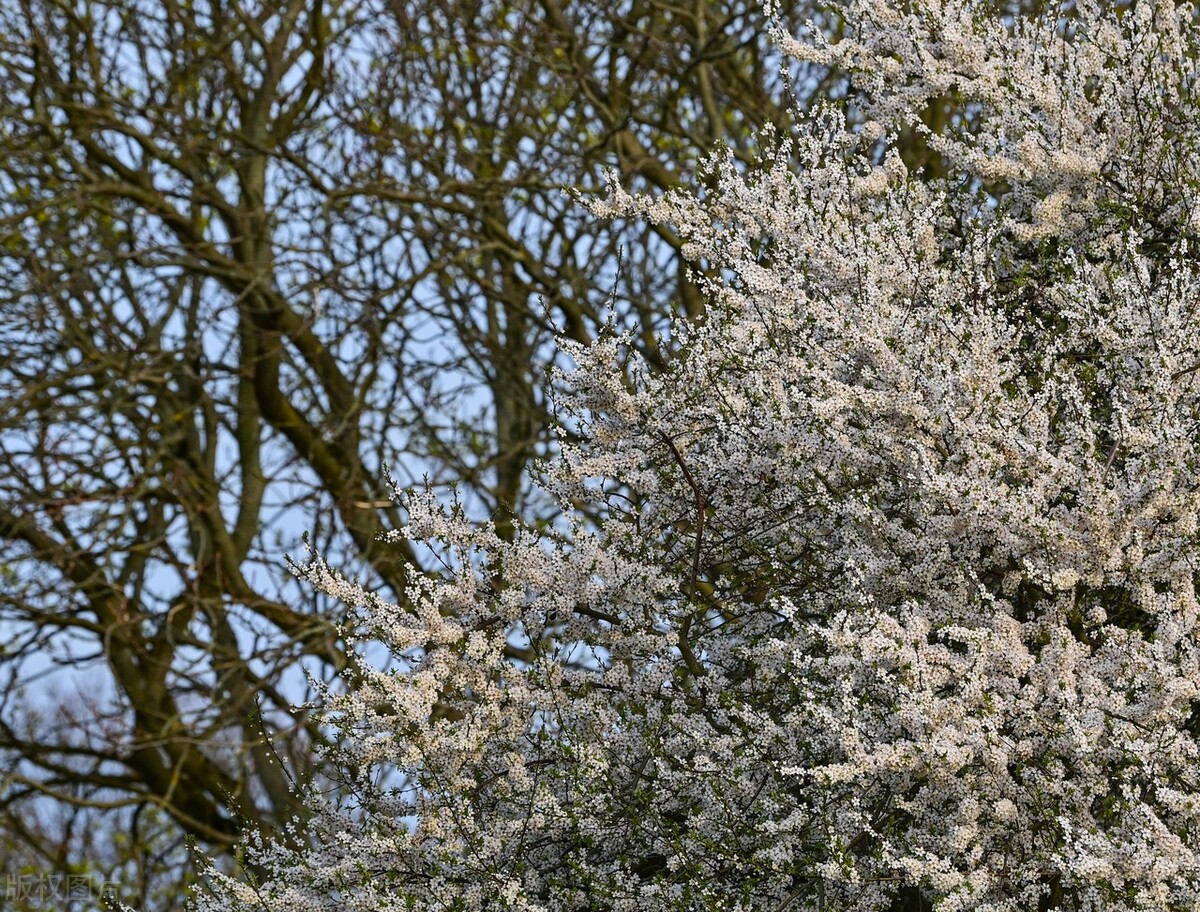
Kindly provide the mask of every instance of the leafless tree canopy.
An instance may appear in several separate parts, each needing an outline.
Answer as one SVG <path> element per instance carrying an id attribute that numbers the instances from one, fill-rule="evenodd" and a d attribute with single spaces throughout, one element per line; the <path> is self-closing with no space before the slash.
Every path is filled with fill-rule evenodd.
<path id="1" fill-rule="evenodd" d="M 122 874 L 133 901 L 152 902 L 156 872 L 177 870 L 183 835 L 220 854 L 246 829 L 274 827 L 295 812 L 290 777 L 309 775 L 316 730 L 293 704 L 305 696 L 301 666 L 326 679 L 347 667 L 336 610 L 290 582 L 283 563 L 306 533 L 374 586 L 393 592 L 426 567 L 423 553 L 375 541 L 404 518 L 389 496 L 385 464 L 401 487 L 427 480 L 500 525 L 553 521 L 551 506 L 529 495 L 528 468 L 553 439 L 543 391 L 558 332 L 585 341 L 607 320 L 634 329 L 651 353 L 668 308 L 702 309 L 677 240 L 667 229 L 595 222 L 563 189 L 597 190 L 610 167 L 633 187 L 669 188 L 718 142 L 748 155 L 755 129 L 786 124 L 789 94 L 756 0 L 289 0 L 280 4 L 227 0 L 12 0 L 0 6 L 0 752 L 6 857 L 64 871 L 85 858 Z M 130 837 L 98 848 L 97 828 Z"/>

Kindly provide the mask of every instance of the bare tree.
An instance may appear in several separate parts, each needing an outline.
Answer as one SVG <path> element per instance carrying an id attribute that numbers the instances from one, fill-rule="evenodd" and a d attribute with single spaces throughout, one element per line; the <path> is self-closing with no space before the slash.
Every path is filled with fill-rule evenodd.
<path id="1" fill-rule="evenodd" d="M 678 240 L 668 229 L 595 224 L 563 189 L 597 192 L 609 167 L 629 186 L 664 189 L 679 181 L 716 142 L 747 152 L 754 130 L 788 122 L 789 94 L 756 0 L 630 0 L 615 4 L 577 0 L 290 0 L 278 4 L 233 0 L 14 0 L 0 7 L 0 598 L 3 709 L 0 713 L 0 797 L 10 854 L 65 873 L 85 858 L 140 883 L 140 902 L 153 902 L 152 880 L 178 868 L 185 835 L 221 854 L 247 829 L 276 827 L 296 812 L 290 779 L 311 774 L 311 744 L 322 735 L 294 705 L 306 695 L 301 668 L 328 680 L 347 668 L 347 650 L 331 607 L 289 581 L 283 563 L 305 531 L 375 588 L 397 593 L 428 557 L 376 539 L 405 520 L 389 496 L 386 463 L 400 485 L 456 486 L 467 507 L 499 524 L 552 522 L 553 507 L 528 496 L 529 464 L 552 444 L 543 370 L 558 360 L 555 332 L 585 341 L 607 320 L 634 328 L 651 354 L 670 308 L 703 309 Z M 143 849 L 103 853 L 87 840 L 100 828 L 130 831 Z"/>

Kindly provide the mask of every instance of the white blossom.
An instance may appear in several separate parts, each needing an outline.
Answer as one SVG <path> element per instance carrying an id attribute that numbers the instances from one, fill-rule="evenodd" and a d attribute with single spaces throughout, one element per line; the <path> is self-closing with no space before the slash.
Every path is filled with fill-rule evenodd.
<path id="1" fill-rule="evenodd" d="M 981 0 L 903 4 L 849 0 L 843 37 L 779 36 L 790 55 L 849 72 L 853 91 L 846 109 L 820 108 L 749 170 L 718 154 L 703 190 L 630 198 L 615 186 L 594 213 L 670 224 L 706 269 L 707 316 L 673 327 L 674 360 L 656 372 L 619 336 L 579 349 L 561 406 L 581 433 L 546 470 L 569 515 L 577 498 L 605 509 L 602 523 L 506 540 L 425 499 L 410 500 L 411 536 L 448 548 L 445 578 L 414 580 L 402 605 L 386 603 L 314 560 L 304 573 L 316 587 L 350 603 L 399 660 L 389 671 L 363 667 L 356 689 L 327 697 L 325 717 L 345 741 L 332 755 L 347 771 L 346 797 L 335 807 L 314 793 L 302 835 L 252 852 L 266 876 L 257 886 L 218 876 L 196 909 L 217 910 L 818 910 L 963 910 L 1191 910 L 1200 907 L 1200 636 L 1196 581 L 1200 503 L 1200 275 L 1193 255 L 1200 119 L 1195 92 L 1200 43 L 1193 7 L 1164 2 L 1119 8 L 1078 0 L 1068 13 L 1009 17 Z M 959 113 L 926 141 L 946 162 L 943 175 L 909 173 L 898 138 L 934 102 L 950 97 Z"/>

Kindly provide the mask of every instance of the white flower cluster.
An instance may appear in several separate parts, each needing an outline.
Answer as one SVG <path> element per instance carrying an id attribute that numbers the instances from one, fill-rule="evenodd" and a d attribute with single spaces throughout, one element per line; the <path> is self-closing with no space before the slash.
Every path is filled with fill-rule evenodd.
<path id="1" fill-rule="evenodd" d="M 257 884 L 217 877 L 198 910 L 537 910 L 541 912 L 715 910 L 1012 912 L 1200 909 L 1200 606 L 1197 601 L 1200 500 L 1200 282 L 1192 242 L 1200 118 L 1193 91 L 1200 44 L 1193 8 L 1164 2 L 1117 9 L 1080 0 L 1060 16 L 1002 17 L 989 2 L 862 3 L 846 4 L 844 38 L 787 38 L 790 54 L 849 72 L 855 92 L 849 111 L 821 110 L 755 170 L 715 159 L 703 197 L 628 198 L 616 190 L 596 212 L 670 223 L 709 272 L 707 318 L 674 328 L 675 360 L 655 373 L 618 337 L 578 350 L 567 408 L 581 437 L 549 468 L 553 493 L 606 506 L 606 521 L 552 538 L 524 531 L 510 541 L 418 499 L 406 534 L 448 547 L 445 579 L 415 581 L 403 606 L 385 603 L 316 562 L 306 571 L 315 585 L 354 604 L 399 660 L 391 671 L 361 669 L 356 689 L 328 699 L 327 718 L 343 738 L 344 800 L 334 807 L 313 795 L 310 821 L 290 842 L 255 850 Z M 908 174 L 895 139 L 935 99 L 951 99 L 959 111 L 948 129 L 927 139 L 953 165 L 939 181 Z"/>

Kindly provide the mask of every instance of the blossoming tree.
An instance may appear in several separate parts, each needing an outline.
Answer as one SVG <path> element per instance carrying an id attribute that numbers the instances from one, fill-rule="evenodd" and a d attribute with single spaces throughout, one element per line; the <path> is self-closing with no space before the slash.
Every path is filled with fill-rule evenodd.
<path id="1" fill-rule="evenodd" d="M 422 497 L 410 497 L 411 535 L 438 545 L 445 576 L 413 582 L 415 613 L 384 602 L 314 559 L 302 572 L 320 589 L 347 600 L 395 658 L 386 669 L 363 668 L 349 693 L 329 696 L 323 712 L 342 737 L 343 800 L 331 805 L 313 793 L 306 829 L 249 850 L 259 874 L 252 882 L 216 876 L 198 908 L 209 910 L 881 910 L 1194 909 L 1200 906 L 1200 538 L 1200 275 L 1193 250 L 1200 221 L 1200 30 L 1193 5 L 1076 3 L 1028 16 L 977 0 L 851 1 L 837 42 L 812 34 L 777 36 L 790 55 L 848 72 L 852 91 L 844 104 L 812 113 L 796 136 L 770 139 L 756 170 L 717 155 L 700 190 L 633 199 L 616 192 L 595 213 L 670 224 L 713 276 L 706 319 L 674 326 L 669 368 L 651 371 L 618 335 L 579 351 L 559 405 L 574 433 L 545 473 L 556 496 L 603 507 L 604 522 L 503 538 Z M 910 174 L 896 137 L 917 135 L 939 168 Z M 953 111 L 933 130 L 932 110 Z"/>

